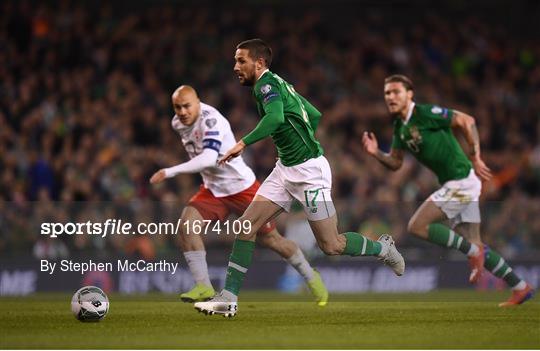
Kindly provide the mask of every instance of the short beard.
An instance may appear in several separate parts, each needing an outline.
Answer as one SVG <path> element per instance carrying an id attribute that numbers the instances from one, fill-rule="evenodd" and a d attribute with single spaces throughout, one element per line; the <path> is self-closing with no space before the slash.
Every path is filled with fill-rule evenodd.
<path id="1" fill-rule="evenodd" d="M 255 79 L 253 75 L 250 79 L 245 78 L 243 82 L 241 82 L 241 85 L 246 86 L 253 86 L 255 83 Z"/>
<path id="2" fill-rule="evenodd" d="M 401 115 L 401 111 L 395 112 L 390 112 L 390 110 L 388 110 L 389 113 L 392 118 L 402 118 L 400 117 Z"/>
<path id="3" fill-rule="evenodd" d="M 393 118 L 399 118 L 400 114 L 400 112 L 396 112 L 392 113 L 393 112 L 389 112 L 390 116 Z"/>

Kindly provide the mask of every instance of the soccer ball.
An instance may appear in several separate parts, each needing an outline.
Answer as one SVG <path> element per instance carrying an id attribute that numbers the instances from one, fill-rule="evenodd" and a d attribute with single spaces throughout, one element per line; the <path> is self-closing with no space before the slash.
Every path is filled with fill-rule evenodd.
<path id="1" fill-rule="evenodd" d="M 71 309 L 76 318 L 81 321 L 98 321 L 104 318 L 108 311 L 109 307 L 109 303 L 108 298 L 104 292 L 99 288 L 95 286 L 86 286 L 81 288 L 73 295 L 71 303 Z"/>

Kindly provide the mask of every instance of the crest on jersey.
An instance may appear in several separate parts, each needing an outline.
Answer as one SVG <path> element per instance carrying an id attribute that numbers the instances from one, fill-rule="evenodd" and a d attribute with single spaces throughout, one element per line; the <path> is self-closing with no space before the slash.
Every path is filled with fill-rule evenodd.
<path id="1" fill-rule="evenodd" d="M 412 138 L 406 141 L 406 142 L 409 147 L 413 152 L 418 153 L 420 150 L 420 145 L 421 145 L 423 141 L 422 136 L 420 132 L 417 127 L 417 126 L 412 125 L 409 129 L 409 133 L 411 137 Z M 403 134 L 402 137 L 403 139 Z"/>
<path id="2" fill-rule="evenodd" d="M 432 113 L 435 114 L 440 114 L 444 111 L 443 110 L 441 107 L 437 106 L 433 106 L 431 110 Z"/>
<path id="3" fill-rule="evenodd" d="M 212 128 L 213 127 L 217 124 L 217 120 L 214 118 L 210 118 L 205 120 L 205 123 L 208 128 Z"/>
<path id="4" fill-rule="evenodd" d="M 265 85 L 263 85 L 260 89 L 261 93 L 265 95 L 269 93 L 270 92 L 272 88 L 271 85 L 267 84 Z"/>
<path id="5" fill-rule="evenodd" d="M 195 130 L 193 133 L 193 136 L 197 142 L 198 141 L 201 140 L 202 134 L 199 130 Z"/>

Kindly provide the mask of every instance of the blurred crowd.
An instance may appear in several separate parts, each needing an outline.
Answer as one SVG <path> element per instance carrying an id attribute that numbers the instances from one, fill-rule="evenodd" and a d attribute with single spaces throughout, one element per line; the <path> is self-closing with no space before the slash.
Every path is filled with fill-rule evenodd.
<path id="1" fill-rule="evenodd" d="M 407 14 L 389 16 L 390 6 L 362 8 L 362 3 L 339 2 L 337 8 L 323 2 L 309 9 L 262 4 L 227 8 L 224 4 L 174 2 L 124 9 L 117 3 L 92 7 L 91 3 L 8 1 L 0 5 L 0 251 L 3 255 L 33 248 L 35 256 L 48 256 L 50 242 L 39 238 L 39 229 L 30 219 L 69 219 L 69 204 L 96 203 L 130 207 L 132 216 L 151 217 L 162 210 L 149 210 L 149 203 L 171 203 L 171 218 L 177 217 L 186 201 L 198 190 L 199 175 L 178 176 L 159 186 L 150 186 L 148 179 L 157 169 L 174 165 L 188 159 L 177 136 L 171 128 L 170 94 L 180 84 L 189 84 L 197 89 L 202 101 L 218 108 L 229 120 L 238 139 L 254 127 L 258 119 L 250 89 L 240 86 L 232 71 L 235 46 L 242 40 L 260 36 L 275 50 L 272 70 L 294 85 L 296 89 L 324 113 L 317 133 L 333 171 L 333 197 L 339 212 L 342 230 L 357 229 L 367 234 L 390 231 L 404 247 L 425 248 L 420 255 L 436 250 L 405 233 L 407 221 L 421 201 L 438 187 L 435 176 L 408 156 L 401 171 L 391 173 L 362 151 L 360 139 L 366 129 L 377 134 L 381 148 L 389 150 L 393 123 L 385 108 L 382 92 L 384 77 L 394 73 L 403 73 L 414 79 L 416 102 L 438 104 L 474 115 L 478 125 L 484 159 L 496 176 L 483 187 L 483 240 L 512 258 L 540 250 L 540 45 L 535 35 L 525 36 L 493 19 L 489 21 L 468 13 L 458 18 L 442 12 L 415 13 L 412 24 Z M 129 238 L 119 240 L 58 240 L 58 256 L 75 251 L 122 252 L 153 256 L 177 250 L 175 238 Z M 269 139 L 249 147 L 243 156 L 262 181 L 274 166 L 276 154 Z M 64 210 L 45 216 L 40 209 L 60 201 Z M 220 245 L 221 240 L 211 240 L 210 244 Z M 279 226 L 286 231 L 286 219 Z"/>

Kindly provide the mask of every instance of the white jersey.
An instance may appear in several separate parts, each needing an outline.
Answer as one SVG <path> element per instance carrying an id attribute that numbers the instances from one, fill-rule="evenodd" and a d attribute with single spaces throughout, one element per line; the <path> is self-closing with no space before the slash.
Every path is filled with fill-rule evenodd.
<path id="1" fill-rule="evenodd" d="M 189 127 L 182 124 L 179 118 L 175 115 L 172 120 L 172 127 L 181 137 L 182 142 L 190 158 L 193 158 L 202 153 L 204 148 L 209 148 L 217 151 L 220 158 L 227 151 L 235 145 L 236 141 L 228 121 L 218 110 L 211 106 L 201 102 L 201 109 L 199 118 Z M 204 182 L 204 186 L 211 191 L 214 196 L 221 197 L 236 194 L 250 187 L 254 183 L 256 178 L 254 173 L 245 163 L 240 155 L 222 166 L 216 166 L 207 168 L 200 172 Z"/>

